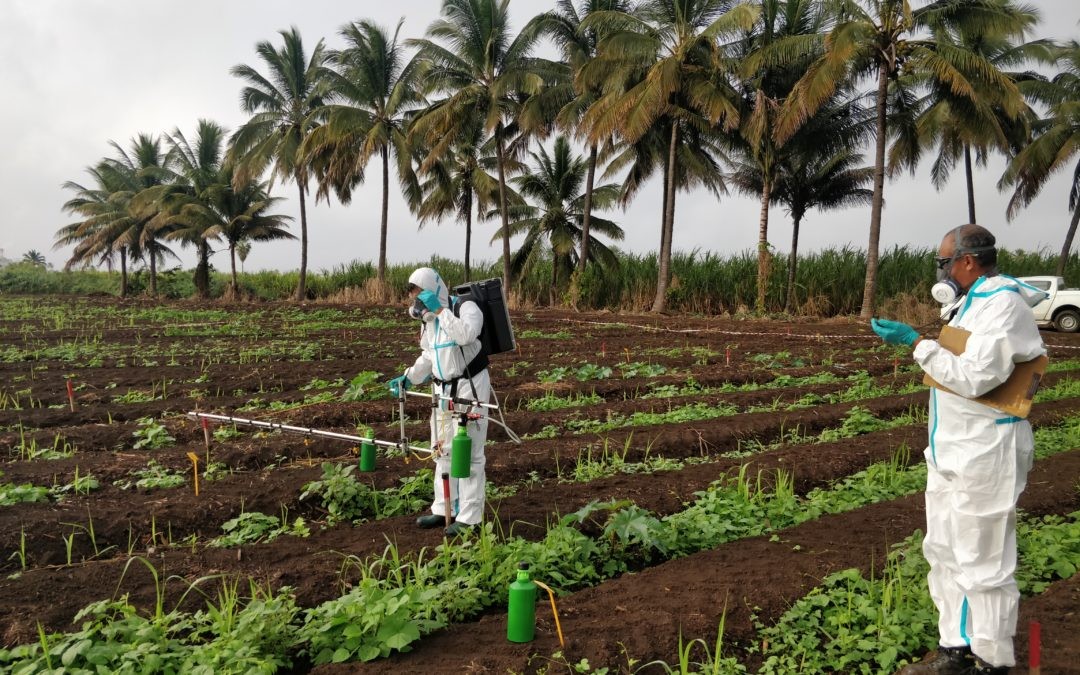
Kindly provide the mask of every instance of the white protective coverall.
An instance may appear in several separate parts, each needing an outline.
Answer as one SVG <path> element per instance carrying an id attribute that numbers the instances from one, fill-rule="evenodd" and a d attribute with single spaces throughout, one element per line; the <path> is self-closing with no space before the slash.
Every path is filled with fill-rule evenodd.
<path id="1" fill-rule="evenodd" d="M 1016 628 L 1019 594 L 1014 577 L 1016 562 L 1016 505 L 1033 462 L 1033 435 L 1030 423 L 971 400 L 988 392 L 1008 379 L 1015 365 L 1044 355 L 1046 351 L 1030 308 L 1046 297 L 1043 291 L 1004 275 L 976 279 L 949 325 L 971 331 L 963 354 L 954 355 L 934 341 L 923 339 L 914 350 L 915 361 L 935 380 L 959 395 L 931 388 L 929 407 L 929 444 L 924 453 L 929 467 L 925 497 L 927 530 L 922 549 L 931 569 L 928 577 L 929 591 L 939 612 L 939 643 L 946 647 L 970 646 L 974 654 L 993 666 L 1014 666 L 1013 638 Z"/>
<path id="2" fill-rule="evenodd" d="M 458 317 L 452 312 L 447 285 L 432 268 L 419 268 L 410 278 L 410 283 L 437 294 L 445 309 L 437 315 L 428 314 L 422 326 L 420 338 L 421 354 L 405 374 L 411 385 L 421 385 L 431 378 L 433 391 L 449 396 L 453 381 L 457 380 L 457 398 L 485 402 L 489 402 L 491 389 L 488 369 L 471 374 L 471 380 L 464 377 L 465 367 L 482 349 L 479 339 L 483 324 L 483 313 L 474 302 L 468 301 L 461 304 Z M 472 443 L 470 478 L 450 478 L 451 513 L 457 522 L 472 526 L 481 522 L 485 503 L 485 446 L 488 422 L 486 408 L 471 406 L 467 413 L 480 416 L 468 422 L 467 430 Z M 458 425 L 458 418 L 449 409 L 447 401 L 443 401 L 431 416 L 431 446 L 437 448 L 432 513 L 446 516 L 441 475 L 450 472 L 450 453 L 452 440 Z"/>

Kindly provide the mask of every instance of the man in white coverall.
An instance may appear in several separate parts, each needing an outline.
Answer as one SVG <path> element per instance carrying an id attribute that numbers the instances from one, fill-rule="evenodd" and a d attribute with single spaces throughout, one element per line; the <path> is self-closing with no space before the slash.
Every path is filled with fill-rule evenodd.
<path id="1" fill-rule="evenodd" d="M 939 249 L 936 298 L 954 306 L 949 325 L 971 332 L 963 353 L 956 356 L 931 339 L 922 339 L 912 327 L 893 321 L 872 319 L 873 330 L 888 343 L 914 345 L 914 359 L 934 380 L 956 394 L 931 388 L 929 406 L 929 444 L 924 453 L 929 467 L 925 496 L 927 528 L 922 550 L 931 568 L 928 577 L 929 592 L 939 612 L 939 649 L 924 660 L 900 669 L 901 675 L 933 674 L 1006 673 L 1015 662 L 1013 643 L 1020 597 L 1014 577 L 1016 562 L 1016 505 L 1033 461 L 1033 434 L 1029 422 L 973 401 L 1007 380 L 1016 364 L 1034 359 L 1046 353 L 1030 308 L 1046 297 L 1044 292 L 997 272 L 995 237 L 979 225 L 963 225 L 946 234 Z"/>
<path id="2" fill-rule="evenodd" d="M 424 267 L 414 271 L 409 279 L 409 293 L 414 302 L 411 314 L 422 321 L 420 337 L 421 354 L 403 375 L 390 381 L 390 390 L 397 397 L 400 387 L 410 388 L 430 381 L 434 391 L 458 399 L 485 403 L 489 401 L 490 382 L 486 359 L 479 338 L 483 325 L 483 313 L 474 301 L 464 301 L 454 310 L 447 285 L 433 268 Z M 450 450 L 462 409 L 450 410 L 446 400 L 431 415 L 431 443 L 436 459 L 434 498 L 431 514 L 419 517 L 416 524 L 424 529 L 444 525 L 447 508 L 454 521 L 444 532 L 450 536 L 459 535 L 478 525 L 482 520 L 485 496 L 485 445 L 488 421 L 485 407 L 469 407 L 467 431 L 472 443 L 470 477 L 450 479 L 450 504 L 445 504 L 441 475 L 450 472 Z"/>

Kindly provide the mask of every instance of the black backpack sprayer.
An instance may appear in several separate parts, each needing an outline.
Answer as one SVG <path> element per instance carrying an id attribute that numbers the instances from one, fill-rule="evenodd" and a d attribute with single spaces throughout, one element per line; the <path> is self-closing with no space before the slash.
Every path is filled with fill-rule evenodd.
<path id="1" fill-rule="evenodd" d="M 405 431 L 405 403 L 407 395 L 430 399 L 433 412 L 446 402 L 450 411 L 459 418 L 458 428 L 451 444 L 451 473 L 442 475 L 444 495 L 449 499 L 449 478 L 467 478 L 470 474 L 472 443 L 465 427 L 470 417 L 469 410 L 479 408 L 499 412 L 499 419 L 487 418 L 505 429 L 510 439 L 519 445 L 522 441 L 505 423 L 497 396 L 494 391 L 495 403 L 484 402 L 441 393 L 434 386 L 430 394 L 399 387 L 397 401 L 399 410 L 400 438 L 396 442 L 377 439 L 372 435 L 360 436 L 268 421 L 194 411 L 186 413 L 189 418 L 202 421 L 205 445 L 209 453 L 210 437 L 208 422 L 214 422 L 274 430 L 282 432 L 356 443 L 359 448 L 359 469 L 363 472 L 374 471 L 376 462 L 376 447 L 393 449 L 404 455 L 408 454 L 433 456 L 440 449 L 417 447 L 410 443 Z M 466 368 L 466 378 L 472 371 L 479 372 L 477 365 L 487 366 L 487 356 L 514 350 L 516 346 L 500 278 L 462 284 L 454 288 L 457 299 L 452 308 L 456 315 L 462 302 L 473 301 L 479 306 L 484 316 L 483 328 L 479 337 L 482 347 L 478 355 Z"/>

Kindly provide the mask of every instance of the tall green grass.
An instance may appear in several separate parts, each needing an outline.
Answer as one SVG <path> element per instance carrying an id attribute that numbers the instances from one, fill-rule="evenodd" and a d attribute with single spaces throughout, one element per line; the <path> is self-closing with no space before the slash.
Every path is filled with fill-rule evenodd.
<path id="1" fill-rule="evenodd" d="M 673 311 L 707 314 L 747 314 L 756 299 L 757 252 L 748 251 L 725 256 L 707 250 L 674 253 L 668 304 Z M 801 255 L 795 283 L 795 314 L 826 316 L 854 314 L 860 310 L 865 272 L 865 252 L 846 246 Z M 580 308 L 638 311 L 649 309 L 654 298 L 658 268 L 657 254 L 620 253 L 617 271 L 590 267 L 578 282 Z M 118 294 L 119 273 L 99 271 L 53 271 L 31 265 L 17 264 L 0 269 L 0 294 Z M 878 278 L 878 301 L 883 304 L 924 299 L 929 306 L 929 288 L 934 283 L 933 249 L 899 246 L 882 253 Z M 372 290 L 376 272 L 372 263 L 355 261 L 326 270 L 309 272 L 307 283 L 311 299 L 366 303 L 380 296 Z M 409 274 L 420 265 L 435 267 L 451 287 L 466 281 L 462 261 L 436 257 L 425 261 L 387 267 L 388 301 L 402 302 Z M 245 296 L 262 300 L 288 300 L 296 286 L 298 272 L 261 271 L 239 274 L 239 282 Z M 542 260 L 516 281 L 513 293 L 517 308 L 549 305 L 551 260 Z M 999 269 L 1014 276 L 1051 273 L 1056 267 L 1057 253 L 1047 250 L 999 252 Z M 786 296 L 787 255 L 777 253 L 772 260 L 766 296 L 766 312 L 781 313 Z M 182 298 L 194 295 L 191 271 L 173 268 L 158 275 L 158 294 L 167 298 Z M 502 276 L 500 261 L 473 264 L 471 278 L 479 279 Z M 131 294 L 147 293 L 149 276 L 141 269 L 128 277 Z M 1071 286 L 1080 283 L 1080 256 L 1073 254 L 1066 267 L 1066 280 Z M 221 297 L 230 279 L 227 274 L 215 270 L 211 276 L 211 295 Z M 569 303 L 568 291 L 559 288 L 557 304 Z"/>

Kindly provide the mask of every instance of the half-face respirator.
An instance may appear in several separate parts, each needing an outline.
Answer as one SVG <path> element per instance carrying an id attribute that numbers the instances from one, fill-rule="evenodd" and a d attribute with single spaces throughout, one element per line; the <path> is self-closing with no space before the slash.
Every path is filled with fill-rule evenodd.
<path id="1" fill-rule="evenodd" d="M 956 281 L 951 278 L 948 273 L 951 266 L 951 262 L 944 268 L 937 269 L 937 282 L 931 287 L 931 294 L 935 301 L 943 305 L 951 304 L 964 295 L 964 290 L 960 288 Z"/>

